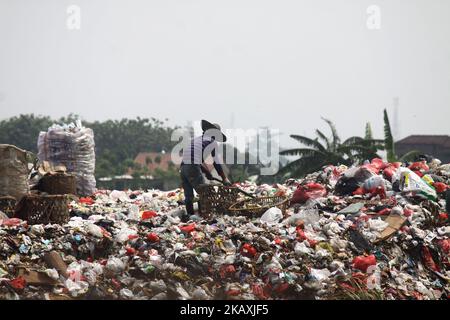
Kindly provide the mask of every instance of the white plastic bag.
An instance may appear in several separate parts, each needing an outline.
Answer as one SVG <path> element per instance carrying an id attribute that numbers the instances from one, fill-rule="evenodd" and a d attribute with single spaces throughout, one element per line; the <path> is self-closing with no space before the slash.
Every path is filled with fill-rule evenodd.
<path id="1" fill-rule="evenodd" d="M 436 200 L 437 195 L 435 190 L 432 188 L 415 173 L 407 168 L 399 168 L 398 173 L 399 173 L 400 187 L 401 192 L 412 192 L 416 194 L 419 194 L 427 198 L 432 200 Z"/>
<path id="2" fill-rule="evenodd" d="M 269 209 L 261 216 L 260 221 L 263 222 L 270 224 L 274 224 L 278 223 L 279 220 L 283 218 L 283 216 L 282 212 L 279 208 L 275 207 L 273 207 Z"/>

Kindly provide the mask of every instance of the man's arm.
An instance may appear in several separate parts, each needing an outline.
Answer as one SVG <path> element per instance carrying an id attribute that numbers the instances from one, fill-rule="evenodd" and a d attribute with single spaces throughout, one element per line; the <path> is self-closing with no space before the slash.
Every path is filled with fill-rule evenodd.
<path id="1" fill-rule="evenodd" d="M 213 161 L 213 165 L 215 169 L 219 175 L 221 177 L 224 184 L 229 185 L 231 184 L 224 172 L 223 167 L 221 164 L 223 162 L 220 156 L 219 157 L 218 151 L 216 154 L 216 148 L 212 150 Z"/>
<path id="2" fill-rule="evenodd" d="M 212 180 L 213 177 L 211 173 L 204 163 L 202 163 L 200 167 L 202 172 L 203 172 L 208 180 Z"/>

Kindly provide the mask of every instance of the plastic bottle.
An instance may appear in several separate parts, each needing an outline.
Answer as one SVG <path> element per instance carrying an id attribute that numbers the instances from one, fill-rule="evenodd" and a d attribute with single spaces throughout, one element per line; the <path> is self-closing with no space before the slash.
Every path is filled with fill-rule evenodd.
<path id="1" fill-rule="evenodd" d="M 379 187 L 381 187 L 385 188 L 385 181 L 383 177 L 379 175 L 378 175 L 368 178 L 364 183 L 364 189 L 368 191 L 371 190 L 373 190 Z"/>

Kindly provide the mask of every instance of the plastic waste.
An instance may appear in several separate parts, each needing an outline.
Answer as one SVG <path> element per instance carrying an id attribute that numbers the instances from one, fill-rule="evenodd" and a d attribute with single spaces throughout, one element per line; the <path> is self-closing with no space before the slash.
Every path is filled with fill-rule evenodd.
<path id="1" fill-rule="evenodd" d="M 367 256 L 358 256 L 354 258 L 352 262 L 354 268 L 360 270 L 364 272 L 366 272 L 369 267 L 375 265 L 376 265 L 377 262 L 375 257 L 374 255 L 371 255 Z"/>
<path id="2" fill-rule="evenodd" d="M 283 216 L 282 212 L 279 208 L 275 207 L 273 207 L 269 209 L 261 216 L 260 221 L 263 222 L 270 224 L 274 224 L 278 222 L 279 220 L 283 218 Z"/>
<path id="3" fill-rule="evenodd" d="M 411 169 L 405 168 L 400 168 L 399 171 L 400 176 L 399 177 L 399 187 L 402 192 L 411 192 L 417 195 L 421 195 L 431 200 L 436 200 L 437 195 L 435 190 L 432 188 L 415 173 L 410 170 Z"/>
<path id="4" fill-rule="evenodd" d="M 304 203 L 309 199 L 316 199 L 322 197 L 324 197 L 327 193 L 326 188 L 322 185 L 318 183 L 308 183 L 305 185 L 300 185 L 294 193 L 291 200 L 291 203 Z"/>

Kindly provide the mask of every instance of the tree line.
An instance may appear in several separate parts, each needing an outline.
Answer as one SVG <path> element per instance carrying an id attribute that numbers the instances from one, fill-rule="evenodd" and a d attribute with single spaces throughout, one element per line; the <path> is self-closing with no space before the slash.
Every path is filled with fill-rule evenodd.
<path id="1" fill-rule="evenodd" d="M 83 121 L 83 126 L 93 129 L 96 147 L 96 177 L 106 177 L 124 174 L 129 167 L 133 167 L 134 159 L 138 153 L 143 151 L 152 152 L 170 151 L 175 144 L 171 139 L 172 131 L 177 127 L 172 127 L 166 124 L 166 122 L 153 118 L 142 118 L 138 117 L 135 119 L 129 119 L 98 121 L 91 122 L 87 121 Z M 0 121 L 0 144 L 11 144 L 37 154 L 37 142 L 38 136 L 41 131 L 47 131 L 52 124 L 72 123 L 80 117 L 72 114 L 68 116 L 57 119 L 53 119 L 48 116 L 30 114 L 21 115 Z"/>

